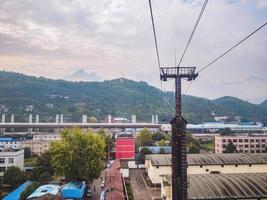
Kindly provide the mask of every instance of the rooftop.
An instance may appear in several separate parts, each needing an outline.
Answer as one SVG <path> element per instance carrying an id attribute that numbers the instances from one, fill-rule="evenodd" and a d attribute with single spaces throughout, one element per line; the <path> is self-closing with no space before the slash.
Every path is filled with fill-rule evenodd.
<path id="1" fill-rule="evenodd" d="M 188 154 L 187 158 L 188 164 L 189 166 L 196 165 L 221 165 L 242 164 L 267 164 L 267 153 L 255 154 L 244 154 L 238 153 L 240 154 Z M 151 159 L 151 162 L 153 166 L 157 165 L 158 166 L 170 166 L 171 164 L 171 155 L 169 154 L 156 154 L 152 155 L 148 155 L 148 159 Z"/>
<path id="2" fill-rule="evenodd" d="M 105 182 L 106 194 L 105 199 L 108 200 L 124 200 L 124 194 L 123 185 L 120 172 L 120 162 L 119 160 L 115 160 L 112 164 L 111 168 L 106 172 Z"/>
<path id="3" fill-rule="evenodd" d="M 78 198 L 76 199 L 82 198 L 84 193 L 86 189 L 86 185 L 85 182 L 70 182 L 66 184 L 62 187 L 62 191 L 61 193 L 63 198 L 67 198 L 65 199 L 72 198 Z"/>
<path id="4" fill-rule="evenodd" d="M 188 199 L 192 200 L 205 199 L 248 199 L 267 198 L 267 173 L 256 173 L 254 174 L 216 174 L 194 175 L 189 175 L 188 178 L 189 185 L 188 190 Z M 168 176 L 162 176 L 165 177 L 165 185 L 171 185 L 171 178 Z"/>
<path id="5" fill-rule="evenodd" d="M 7 196 L 2 199 L 4 200 L 15 200 L 20 198 L 20 195 L 27 187 L 28 186 L 33 182 L 31 181 L 27 181 L 21 185 L 13 191 L 7 195 Z"/>
<path id="6" fill-rule="evenodd" d="M 60 187 L 60 186 L 52 184 L 46 184 L 48 185 L 43 185 L 37 188 L 27 199 L 31 199 L 35 198 L 40 197 L 47 194 L 57 195 L 58 191 L 59 193 Z"/>

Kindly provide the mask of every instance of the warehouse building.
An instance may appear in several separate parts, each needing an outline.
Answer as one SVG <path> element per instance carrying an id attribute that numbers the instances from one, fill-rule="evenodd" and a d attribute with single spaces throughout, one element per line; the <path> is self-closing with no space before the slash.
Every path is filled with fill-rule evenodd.
<path id="1" fill-rule="evenodd" d="M 204 200 L 211 199 L 215 200 L 228 199 L 247 199 L 254 200 L 267 199 L 267 173 L 252 173 L 248 174 L 222 174 L 188 175 L 188 200 Z M 171 177 L 163 175 L 161 185 L 161 198 L 167 200 L 171 200 L 172 198 Z"/>
<path id="2" fill-rule="evenodd" d="M 241 173 L 267 173 L 267 153 L 263 153 L 261 154 L 188 154 L 187 158 L 188 164 L 187 172 L 189 175 L 196 174 L 215 174 L 222 173 L 220 174 Z M 155 154 L 147 156 L 145 164 L 146 170 L 148 175 L 150 179 L 153 184 L 159 184 L 161 181 L 161 175 L 171 175 L 171 154 Z"/>

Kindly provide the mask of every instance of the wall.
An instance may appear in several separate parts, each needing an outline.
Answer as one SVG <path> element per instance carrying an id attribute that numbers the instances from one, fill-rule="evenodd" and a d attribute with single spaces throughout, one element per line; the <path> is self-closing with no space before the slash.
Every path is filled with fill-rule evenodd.
<path id="1" fill-rule="evenodd" d="M 5 163 L 0 163 L 0 167 L 5 167 L 7 169 L 9 167 L 14 166 L 19 167 L 22 171 L 24 167 L 24 150 L 22 149 L 23 150 L 12 152 L 0 152 L 0 158 L 5 158 Z M 14 160 L 14 162 L 13 163 L 9 163 L 9 158 L 13 158 Z M 3 176 L 4 172 L 0 172 L 0 176 Z"/>
<path id="2" fill-rule="evenodd" d="M 148 175 L 150 178 L 153 184 L 159 184 L 161 183 L 161 179 L 160 175 L 171 174 L 171 167 L 169 166 L 158 166 L 158 169 L 156 166 L 152 166 L 151 163 L 152 162 L 149 162 L 147 170 Z"/>

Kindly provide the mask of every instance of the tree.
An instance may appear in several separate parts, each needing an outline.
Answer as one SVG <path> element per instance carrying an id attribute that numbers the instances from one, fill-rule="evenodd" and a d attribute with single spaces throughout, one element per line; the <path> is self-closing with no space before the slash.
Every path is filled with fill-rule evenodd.
<path id="1" fill-rule="evenodd" d="M 49 172 L 50 175 L 53 175 L 54 171 L 53 172 L 52 160 L 50 151 L 48 151 L 42 154 L 43 155 L 38 156 L 37 161 L 37 168 L 38 166 L 41 170 L 41 172 Z"/>
<path id="2" fill-rule="evenodd" d="M 4 174 L 3 179 L 3 183 L 15 187 L 19 186 L 19 185 L 27 180 L 27 178 L 25 174 L 19 167 L 11 166 L 11 167 L 7 169 L 7 170 Z"/>
<path id="3" fill-rule="evenodd" d="M 137 139 L 137 141 L 136 142 L 138 147 L 143 146 L 148 146 L 152 144 L 152 137 L 149 131 L 147 131 L 149 130 L 145 128 L 138 134 Z"/>
<path id="4" fill-rule="evenodd" d="M 166 143 L 164 139 L 161 139 L 161 140 L 157 142 L 157 146 L 166 146 Z"/>
<path id="5" fill-rule="evenodd" d="M 114 139 L 113 139 L 111 134 L 110 133 L 106 133 L 102 127 L 97 133 L 101 136 L 102 136 L 105 142 L 105 149 L 106 157 L 110 155 L 107 154 L 111 152 L 111 151 L 114 147 Z"/>
<path id="6" fill-rule="evenodd" d="M 222 129 L 218 132 L 220 132 L 220 135 L 224 136 L 231 135 L 233 134 L 232 130 L 229 128 L 226 128 Z"/>
<path id="7" fill-rule="evenodd" d="M 79 128 L 74 128 L 72 129 L 66 129 L 61 132 L 61 141 L 56 141 L 51 144 L 51 148 L 52 164 L 56 174 L 65 176 L 67 180 L 91 181 L 95 178 L 98 178 L 103 167 L 103 161 L 105 153 L 104 150 L 105 146 L 105 142 L 102 136 L 95 134 L 90 130 L 84 134 Z"/>
<path id="8" fill-rule="evenodd" d="M 225 153 L 233 153 L 237 152 L 236 147 L 237 146 L 234 146 L 232 141 L 231 141 L 227 144 L 226 148 Z"/>
<path id="9" fill-rule="evenodd" d="M 158 132 L 153 132 L 152 135 L 152 139 L 155 141 L 159 141 L 165 138 L 164 134 L 160 132 L 156 131 Z"/>
<path id="10" fill-rule="evenodd" d="M 26 200 L 28 196 L 32 194 L 40 185 L 38 182 L 33 182 L 33 183 L 26 187 L 26 188 L 20 195 L 20 200 Z"/>
<path id="11" fill-rule="evenodd" d="M 142 148 L 139 153 L 139 157 L 138 158 L 140 164 L 141 162 L 141 164 L 145 162 L 146 155 L 148 154 L 152 154 L 152 152 L 147 148 Z"/>
<path id="12" fill-rule="evenodd" d="M 200 144 L 197 140 L 193 138 L 192 133 L 188 132 L 187 135 L 187 141 L 188 153 L 192 153 L 192 154 L 196 153 L 200 153 Z"/>
<path id="13" fill-rule="evenodd" d="M 97 121 L 98 121 L 96 117 L 93 116 L 89 118 L 89 123 L 97 123 Z"/>

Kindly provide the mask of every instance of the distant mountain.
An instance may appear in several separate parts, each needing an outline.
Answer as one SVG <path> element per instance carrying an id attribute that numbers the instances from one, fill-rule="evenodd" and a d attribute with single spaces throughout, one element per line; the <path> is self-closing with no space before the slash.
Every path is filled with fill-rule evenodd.
<path id="1" fill-rule="evenodd" d="M 66 78 L 63 79 L 70 81 L 85 81 L 87 82 L 100 81 L 102 80 L 101 77 L 97 76 L 94 72 L 90 73 L 86 72 L 84 69 L 80 69 L 76 71 L 70 75 L 64 77 Z"/>
<path id="2" fill-rule="evenodd" d="M 174 95 L 170 92 L 166 92 L 162 93 L 159 89 L 151 86 L 144 82 L 138 82 L 122 78 L 108 81 L 98 82 L 72 82 L 61 80 L 53 80 L 42 77 L 38 78 L 17 73 L 1 71 L 0 74 L 0 112 L 7 112 L 7 120 L 10 120 L 10 113 L 15 113 L 15 121 L 27 121 L 29 110 L 33 105 L 33 114 L 38 113 L 42 121 L 54 121 L 56 114 L 64 113 L 66 121 L 81 121 L 81 115 L 86 114 L 89 116 L 94 116 L 100 119 L 104 119 L 108 114 L 130 118 L 132 114 L 137 115 L 137 120 L 151 121 L 151 114 L 158 114 L 161 122 L 168 122 L 174 114 Z M 213 112 L 218 116 L 227 115 L 231 117 L 239 115 L 248 120 L 260 121 L 267 122 L 267 106 L 251 104 L 233 97 L 224 97 L 213 100 L 186 95 L 182 97 L 183 111 L 183 115 L 189 123 L 200 123 L 206 121 L 213 121 Z"/>
<path id="3" fill-rule="evenodd" d="M 260 121 L 267 121 L 267 117 L 266 112 L 267 114 L 267 108 L 260 104 L 260 105 L 253 104 L 242 100 L 235 97 L 226 96 L 213 100 L 213 102 L 217 105 L 222 107 L 225 109 L 230 111 L 236 115 L 237 115 L 241 116 L 247 120 L 251 120 L 255 121 L 259 120 Z"/>
<path id="4" fill-rule="evenodd" d="M 267 106 L 267 99 L 265 100 L 260 104 L 263 105 Z"/>

